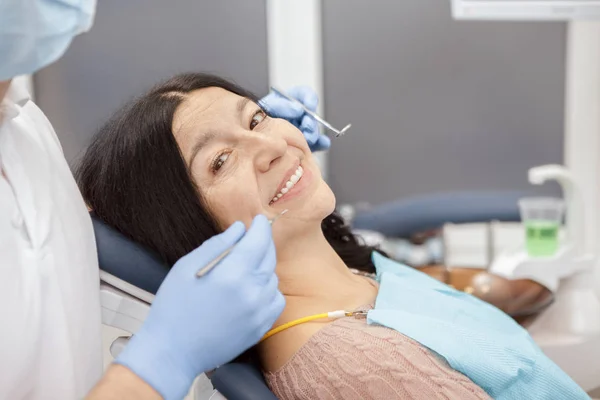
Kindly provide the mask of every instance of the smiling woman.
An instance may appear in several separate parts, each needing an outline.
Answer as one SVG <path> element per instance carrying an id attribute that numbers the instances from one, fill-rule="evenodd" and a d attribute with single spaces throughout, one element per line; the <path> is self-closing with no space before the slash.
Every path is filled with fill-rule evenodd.
<path id="1" fill-rule="evenodd" d="M 225 228 L 238 219 L 248 224 L 256 214 L 275 215 L 285 206 L 291 210 L 287 226 L 296 227 L 290 231 L 296 231 L 299 225 L 293 220 L 306 219 L 320 221 L 333 211 L 335 201 L 332 192 L 321 178 L 317 165 L 302 134 L 285 120 L 269 118 L 259 106 L 247 96 L 238 95 L 219 86 L 193 90 L 183 100 L 176 110 L 173 120 L 173 135 L 187 164 L 192 179 L 201 192 L 206 206 L 221 228 Z"/>
<path id="2" fill-rule="evenodd" d="M 258 105 L 258 98 L 240 87 L 217 76 L 196 73 L 177 76 L 159 85 L 118 112 L 97 134 L 88 148 L 77 171 L 77 178 L 84 196 L 97 215 L 129 237 L 153 250 L 170 265 L 207 239 L 220 232 L 236 219 L 249 223 L 248 216 L 263 212 L 270 216 L 287 207 L 285 197 L 275 205 L 271 202 L 283 189 L 302 161 L 302 181 L 307 182 L 306 164 L 316 173 L 320 193 L 326 197 L 325 216 L 333 209 L 334 197 L 320 176 L 318 168 L 299 131 L 284 120 L 270 119 Z M 371 248 L 360 246 L 340 218 L 333 214 L 328 218 L 321 218 L 321 226 L 327 238 L 350 267 L 372 272 Z M 305 206 L 299 201 L 296 207 L 314 208 L 314 201 Z M 296 223 L 305 214 L 296 209 Z M 248 203 L 251 210 L 240 206 Z M 286 193 L 291 201 L 293 193 Z"/>
<path id="3" fill-rule="evenodd" d="M 289 210 L 273 228 L 280 288 L 286 299 L 286 307 L 275 327 L 309 315 L 336 310 L 368 309 L 373 306 L 378 290 L 377 282 L 352 273 L 349 268 L 374 273 L 373 249 L 360 244 L 334 212 L 336 198 L 324 180 L 302 133 L 287 121 L 269 117 L 258 104 L 257 98 L 236 85 L 212 75 L 188 74 L 178 76 L 158 86 L 121 111 L 98 133 L 83 159 L 77 175 L 85 199 L 99 217 L 125 235 L 153 250 L 171 265 L 203 242 L 239 220 L 248 226 L 256 214 L 273 217 L 285 209 Z M 336 321 L 311 321 L 283 331 L 263 341 L 256 349 L 268 382 L 280 399 L 342 398 L 347 399 L 478 399 L 489 398 L 483 390 L 418 343 L 391 329 L 367 325 L 365 319 L 350 318 Z"/>

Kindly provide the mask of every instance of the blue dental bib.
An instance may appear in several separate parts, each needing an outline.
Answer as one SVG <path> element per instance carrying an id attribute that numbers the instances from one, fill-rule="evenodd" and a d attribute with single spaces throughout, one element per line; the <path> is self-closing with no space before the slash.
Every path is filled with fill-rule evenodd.
<path id="1" fill-rule="evenodd" d="M 414 269 L 397 263 L 373 252 L 373 260 L 377 270 L 377 276 L 380 286 L 375 308 L 368 313 L 368 323 L 382 325 L 395 330 L 415 340 L 444 358 L 451 367 L 468 377 L 496 400 L 546 399 L 551 400 L 590 399 L 588 395 L 565 373 L 544 354 L 525 329 L 500 310 L 472 296 L 454 289 Z"/>

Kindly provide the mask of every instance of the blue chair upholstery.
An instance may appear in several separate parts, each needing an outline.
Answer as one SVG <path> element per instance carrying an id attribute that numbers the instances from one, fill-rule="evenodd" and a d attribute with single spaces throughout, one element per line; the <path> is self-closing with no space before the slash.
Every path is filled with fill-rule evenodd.
<path id="1" fill-rule="evenodd" d="M 146 249 L 130 240 L 120 233 L 108 226 L 92 213 L 92 221 L 94 229 L 100 269 L 118 278 L 150 293 L 156 294 L 157 290 L 169 271 L 169 267 L 156 256 Z"/>
<path id="2" fill-rule="evenodd" d="M 230 363 L 218 368 L 210 378 L 213 385 L 221 394 L 229 400 L 278 400 L 266 385 L 261 373 L 255 368 L 248 364 L 238 363 Z M 235 381 L 235 385 L 230 383 Z"/>
<path id="3" fill-rule="evenodd" d="M 471 223 L 494 220 L 506 222 L 514 222 L 521 221 L 518 206 L 518 199 L 531 194 L 526 192 L 506 191 L 508 192 L 481 191 L 483 192 L 463 192 L 447 193 L 403 199 L 381 205 L 371 210 L 357 214 L 353 222 L 353 228 L 376 231 L 390 237 L 408 238 L 417 233 L 439 228 L 448 223 Z"/>
<path id="4" fill-rule="evenodd" d="M 95 235 L 100 269 L 114 276 L 150 293 L 155 294 L 168 272 L 168 266 L 148 250 L 130 240 L 105 224 L 92 213 L 92 219 Z M 276 398 L 267 386 L 260 372 L 248 364 L 232 363 L 219 367 L 211 376 L 211 381 L 216 389 L 229 400 L 255 400 L 262 399 L 267 400 Z"/>

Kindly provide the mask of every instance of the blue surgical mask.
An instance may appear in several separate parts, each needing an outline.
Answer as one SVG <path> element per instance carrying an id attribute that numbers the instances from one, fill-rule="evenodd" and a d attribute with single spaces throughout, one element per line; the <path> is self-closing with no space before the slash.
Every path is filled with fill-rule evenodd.
<path id="1" fill-rule="evenodd" d="M 92 25 L 95 13 L 96 0 L 0 0 L 0 81 L 7 80 L 19 75 L 33 73 L 53 62 L 62 56 L 75 36 L 88 30 Z"/>

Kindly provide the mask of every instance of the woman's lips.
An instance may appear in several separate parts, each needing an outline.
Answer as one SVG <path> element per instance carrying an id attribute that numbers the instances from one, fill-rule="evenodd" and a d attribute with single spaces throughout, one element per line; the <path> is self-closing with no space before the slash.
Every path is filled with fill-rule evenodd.
<path id="1" fill-rule="evenodd" d="M 285 174 L 277 189 L 277 190 L 273 195 L 272 200 L 273 200 L 279 195 L 285 194 L 286 193 L 282 193 L 282 191 L 293 176 L 297 174 L 301 164 L 300 165 L 300 160 L 296 160 L 296 161 L 293 166 L 288 169 Z"/>
<path id="2" fill-rule="evenodd" d="M 273 199 L 270 203 L 271 206 L 275 206 L 278 204 L 286 202 L 291 199 L 297 196 L 307 187 L 308 187 L 312 179 L 312 174 L 310 170 L 309 170 L 302 167 L 302 172 L 301 176 L 297 182 L 290 188 L 284 193 L 276 200 Z"/>

